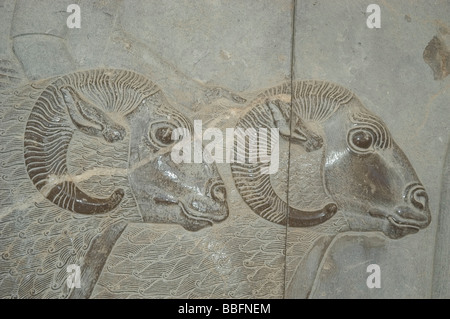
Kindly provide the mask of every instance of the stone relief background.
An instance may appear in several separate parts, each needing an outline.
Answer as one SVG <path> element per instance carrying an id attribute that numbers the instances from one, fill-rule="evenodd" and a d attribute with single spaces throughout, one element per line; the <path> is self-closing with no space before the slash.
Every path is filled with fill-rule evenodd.
<path id="1" fill-rule="evenodd" d="M 439 209 L 442 168 L 448 142 L 449 84 L 448 77 L 441 81 L 435 80 L 431 68 L 424 62 L 422 54 L 429 41 L 448 27 L 449 5 L 444 1 L 425 7 L 412 1 L 379 2 L 383 8 L 382 28 L 372 33 L 359 22 L 369 2 L 359 1 L 345 1 L 336 5 L 326 4 L 322 2 L 299 2 L 297 8 L 295 54 L 294 78 L 323 78 L 350 87 L 368 108 L 383 119 L 396 141 L 408 157 L 429 194 L 432 222 L 428 228 L 416 236 L 407 236 L 395 242 L 373 234 L 352 235 L 344 234 L 331 249 L 324 263 L 324 270 L 314 293 L 314 297 L 331 297 L 340 295 L 357 298 L 362 297 L 430 297 L 433 268 L 434 244 Z M 367 262 L 376 261 L 385 272 L 385 288 L 369 290 L 356 274 L 364 273 Z M 354 11 L 360 7 L 360 16 Z M 436 251 L 437 256 L 443 252 Z"/>
<path id="2" fill-rule="evenodd" d="M 334 3 L 327 1 L 178 1 L 77 1 L 82 10 L 82 29 L 67 29 L 66 24 L 68 1 L 20 1 L 0 0 L 0 40 L 0 149 L 0 297 L 5 298 L 17 297 L 54 298 L 71 296 L 65 284 L 67 264 L 82 263 L 96 237 L 119 219 L 128 225 L 113 246 L 90 297 L 99 298 L 406 298 L 448 297 L 448 264 L 447 190 L 448 165 L 443 169 L 448 144 L 450 77 L 438 79 L 422 55 L 433 36 L 448 44 L 450 6 L 445 0 L 429 5 L 409 1 L 379 2 L 382 9 L 382 28 L 374 31 L 366 27 L 366 9 L 370 1 L 350 0 Z M 426 229 L 397 240 L 389 239 L 381 233 L 344 232 L 333 238 L 337 229 L 345 229 L 345 220 L 339 215 L 328 223 L 308 228 L 297 228 L 274 224 L 256 215 L 243 201 L 235 185 L 229 164 L 216 164 L 226 188 L 229 217 L 222 222 L 195 232 L 188 232 L 178 225 L 143 223 L 132 194 L 127 190 L 119 208 L 106 216 L 88 216 L 72 214 L 54 205 L 38 192 L 28 178 L 23 159 L 23 142 L 25 125 L 35 100 L 52 78 L 77 71 L 97 68 L 118 68 L 138 72 L 157 84 L 173 107 L 190 119 L 202 119 L 205 127 L 232 128 L 251 107 L 249 103 L 237 103 L 225 97 L 211 97 L 211 88 L 220 87 L 238 94 L 250 102 L 266 89 L 287 81 L 313 79 L 334 82 L 353 91 L 367 108 L 382 119 L 408 158 L 428 193 L 432 222 Z M 128 141 L 111 144 L 76 133 L 69 147 L 68 165 L 75 176 L 95 167 L 119 169 L 106 176 L 93 176 L 80 184 L 83 189 L 99 196 L 106 196 L 119 187 L 127 189 L 127 158 L 117 154 L 127 154 Z M 382 271 L 382 288 L 368 290 L 366 266 L 373 263 L 379 264 Z M 306 186 L 302 194 L 310 192 Z"/>

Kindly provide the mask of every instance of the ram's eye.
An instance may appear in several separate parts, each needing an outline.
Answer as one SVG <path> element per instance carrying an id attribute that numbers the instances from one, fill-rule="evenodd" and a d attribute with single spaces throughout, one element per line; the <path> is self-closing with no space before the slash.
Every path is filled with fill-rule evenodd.
<path id="1" fill-rule="evenodd" d="M 351 150 L 355 151 L 357 153 L 366 153 L 373 150 L 374 134 L 370 131 L 372 130 L 355 128 L 349 131 L 348 136 L 348 144 Z"/>
<path id="2" fill-rule="evenodd" d="M 148 137 L 151 144 L 155 149 L 158 149 L 169 146 L 175 142 L 172 138 L 172 132 L 176 129 L 175 125 L 169 122 L 165 121 L 157 121 L 150 124 Z"/>
<path id="3" fill-rule="evenodd" d="M 366 149 L 370 148 L 371 145 L 373 140 L 371 135 L 367 132 L 363 131 L 360 131 L 353 134 L 352 139 L 353 144 L 358 147 L 362 149 Z"/>
<path id="4" fill-rule="evenodd" d="M 172 143 L 171 137 L 172 135 L 172 131 L 173 131 L 171 127 L 161 127 L 157 129 L 155 133 L 155 137 L 161 142 L 168 145 Z"/>

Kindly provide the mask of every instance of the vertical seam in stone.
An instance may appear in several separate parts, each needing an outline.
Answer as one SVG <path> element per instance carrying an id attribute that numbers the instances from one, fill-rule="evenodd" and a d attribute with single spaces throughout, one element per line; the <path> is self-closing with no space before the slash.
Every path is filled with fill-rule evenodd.
<path id="1" fill-rule="evenodd" d="M 293 88 L 294 76 L 295 38 L 296 11 L 297 5 L 297 0 L 293 0 L 292 15 L 291 43 L 291 48 L 290 71 L 290 92 L 291 98 L 290 105 L 291 103 L 290 112 L 290 118 L 292 120 L 293 110 L 293 102 L 294 92 Z M 285 234 L 285 246 L 284 251 L 285 255 L 284 262 L 283 288 L 283 299 L 285 299 L 286 293 L 286 282 L 287 260 L 287 244 L 289 221 L 290 208 L 289 201 L 289 197 L 290 187 L 289 183 L 290 163 L 291 145 L 291 141 L 289 140 L 288 160 L 287 177 L 287 192 L 286 194 L 287 210 Z M 293 121 L 291 120 L 290 123 L 290 132 L 292 132 L 292 125 Z"/>

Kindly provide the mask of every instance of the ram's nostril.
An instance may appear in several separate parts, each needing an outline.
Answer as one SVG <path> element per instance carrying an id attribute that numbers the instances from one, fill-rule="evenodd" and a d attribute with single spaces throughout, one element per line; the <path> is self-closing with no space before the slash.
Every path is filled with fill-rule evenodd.
<path id="1" fill-rule="evenodd" d="M 424 189 L 417 189 L 411 194 L 410 199 L 412 204 L 417 208 L 418 208 L 422 210 L 428 207 L 428 196 Z"/>
<path id="2" fill-rule="evenodd" d="M 210 193 L 212 198 L 220 202 L 225 202 L 226 198 L 226 192 L 225 188 L 223 184 L 217 184 L 213 186 Z"/>

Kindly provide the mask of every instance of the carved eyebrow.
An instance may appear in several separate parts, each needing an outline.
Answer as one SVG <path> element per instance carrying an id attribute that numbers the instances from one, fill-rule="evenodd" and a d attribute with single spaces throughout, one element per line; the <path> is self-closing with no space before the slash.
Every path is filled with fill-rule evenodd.
<path id="1" fill-rule="evenodd" d="M 375 140 L 374 147 L 377 149 L 386 149 L 392 147 L 392 139 L 390 134 L 384 123 L 377 117 L 371 114 L 363 112 L 355 113 L 351 115 L 351 121 L 361 128 L 369 131 L 374 134 Z"/>
<path id="2" fill-rule="evenodd" d="M 157 108 L 156 113 L 162 117 L 164 119 L 169 122 L 171 122 L 176 126 L 174 127 L 179 127 L 188 129 L 191 134 L 193 134 L 193 126 L 191 122 L 180 112 L 176 110 L 168 108 L 166 105 L 162 104 Z M 170 119 L 167 117 L 170 116 Z"/>

